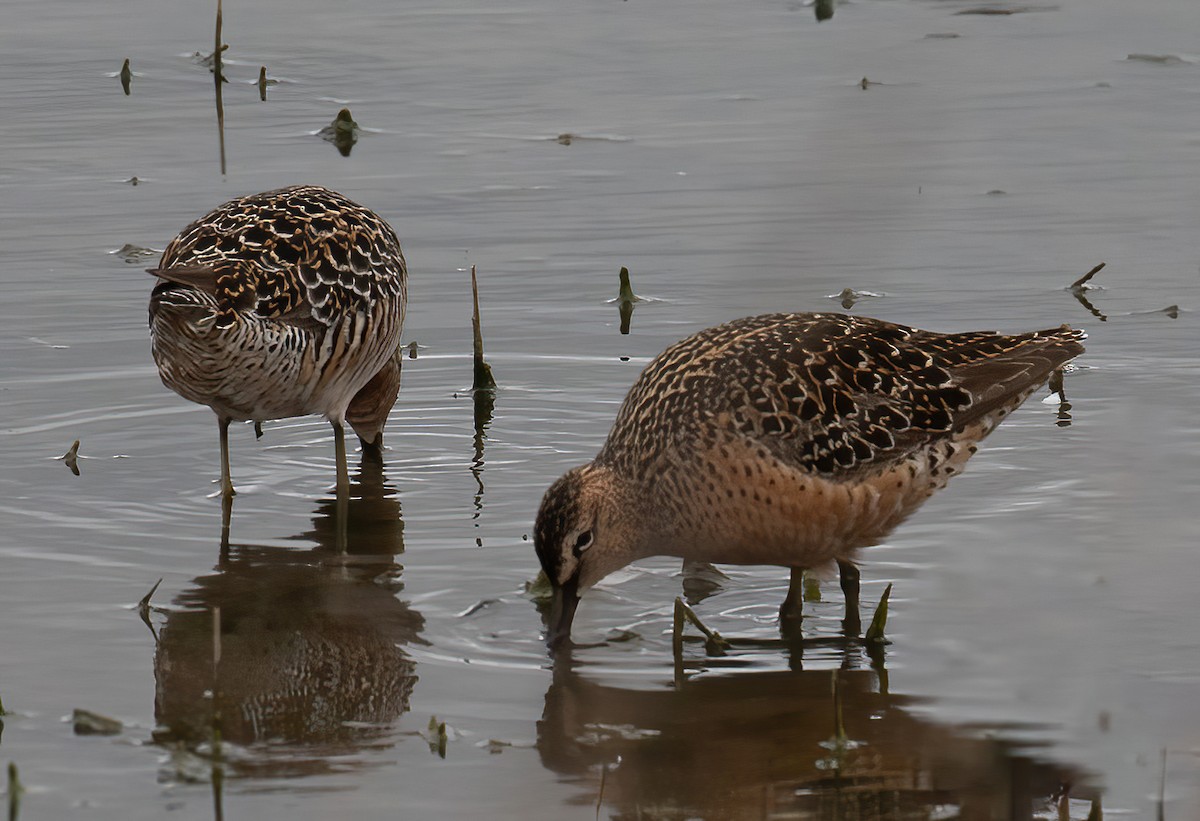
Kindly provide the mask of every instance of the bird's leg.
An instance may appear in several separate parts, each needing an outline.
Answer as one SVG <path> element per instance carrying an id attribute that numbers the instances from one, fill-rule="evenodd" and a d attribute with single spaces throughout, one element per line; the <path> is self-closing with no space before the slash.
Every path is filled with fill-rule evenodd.
<path id="1" fill-rule="evenodd" d="M 232 498 L 236 492 L 232 484 L 230 468 L 228 428 L 231 422 L 230 418 L 218 415 L 221 465 L 221 476 L 220 485 L 222 495 L 227 498 Z"/>
<path id="2" fill-rule="evenodd" d="M 861 623 L 859 611 L 860 572 L 856 565 L 849 561 L 837 559 L 840 577 L 840 585 L 844 595 L 845 605 L 845 616 L 843 622 L 843 633 L 848 636 L 857 636 L 861 630 Z"/>
<path id="3" fill-rule="evenodd" d="M 222 565 L 229 559 L 230 537 L 230 529 L 233 499 L 233 496 L 222 496 L 222 518 L 220 548 L 220 554 Z"/>
<path id="4" fill-rule="evenodd" d="M 349 492 L 349 483 L 344 430 L 343 424 L 339 421 L 330 421 L 334 433 L 336 469 L 337 476 L 336 483 L 336 494 L 339 499 L 348 498 Z"/>
<path id="5" fill-rule="evenodd" d="M 804 568 L 792 567 L 790 571 L 790 581 L 787 595 L 780 609 L 780 626 L 781 632 L 798 634 L 802 625 L 803 615 L 803 600 Z"/>
<path id="6" fill-rule="evenodd" d="M 335 543 L 337 551 L 342 554 L 347 553 L 348 539 L 349 481 L 345 443 L 344 428 L 343 423 L 331 421 L 334 433 L 337 478 L 336 483 Z"/>

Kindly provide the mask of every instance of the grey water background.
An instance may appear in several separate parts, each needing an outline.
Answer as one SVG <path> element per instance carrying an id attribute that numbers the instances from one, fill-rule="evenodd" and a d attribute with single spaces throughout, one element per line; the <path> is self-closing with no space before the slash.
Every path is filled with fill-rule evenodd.
<path id="1" fill-rule="evenodd" d="M 212 818 L 208 761 L 180 738 L 206 721 L 212 605 L 225 614 L 224 657 L 242 673 L 228 689 L 286 694 L 243 714 L 249 740 L 230 739 L 222 800 L 227 817 L 595 817 L 598 795 L 606 817 L 756 817 L 821 811 L 833 724 L 828 681 L 841 667 L 852 759 L 915 762 L 936 808 L 938 774 L 964 769 L 1003 793 L 1011 782 L 1070 779 L 1115 817 L 1151 817 L 1163 782 L 1167 819 L 1200 812 L 1200 656 L 1197 547 L 1200 258 L 1200 11 L 1191 0 L 1086 0 L 990 6 L 1016 14 L 978 14 L 971 0 L 859 0 L 818 25 L 811 7 L 791 2 L 288 2 L 225 3 L 227 174 L 220 174 L 211 75 L 190 56 L 212 50 L 214 3 L 13 1 L 0 34 L 0 694 L 6 707 L 0 757 L 20 767 L 24 818 Z M 786 574 L 772 568 L 735 568 L 698 610 L 722 633 L 763 640 L 716 661 L 689 643 L 686 687 L 674 690 L 669 633 L 678 564 L 653 560 L 621 574 L 584 599 L 576 638 L 596 642 L 567 674 L 548 667 L 535 608 L 520 592 L 537 568 L 528 536 L 541 491 L 557 474 L 593 455 L 637 370 L 674 339 L 729 318 L 775 310 L 833 310 L 844 287 L 876 292 L 852 311 L 938 330 L 1085 326 L 1090 349 L 1066 382 L 1071 425 L 1039 394 L 988 440 L 968 470 L 862 562 L 866 608 L 893 582 L 885 688 L 864 657 L 818 641 L 802 658 L 771 641 Z M 307 418 L 233 430 L 234 506 L 229 559 L 221 560 L 215 419 L 160 386 L 144 328 L 153 256 L 113 253 L 127 245 L 159 249 L 186 223 L 228 197 L 300 182 L 328 185 L 379 211 L 400 234 L 412 275 L 405 341 L 418 344 L 388 429 L 384 466 L 354 468 L 350 559 L 331 553 L 333 448 L 326 423 Z M 470 265 L 478 266 L 486 348 L 500 384 L 491 421 L 478 437 L 470 398 Z M 314 134 L 346 105 L 365 131 L 347 158 Z M 117 737 L 77 737 L 64 719 L 77 706 L 120 718 L 127 726 Z M 841 593 L 827 580 L 805 626 L 815 639 L 837 635 Z M 619 334 L 615 274 L 627 265 L 641 295 L 629 335 Z M 1088 308 L 1063 288 L 1102 260 Z M 160 577 L 150 632 L 134 607 Z M 431 716 L 448 724 L 444 759 L 427 740 Z M 79 477 L 54 458 L 81 439 Z M 253 84 L 261 64 L 278 80 L 262 103 Z M 135 74 L 127 97 L 114 76 L 127 56 Z"/>

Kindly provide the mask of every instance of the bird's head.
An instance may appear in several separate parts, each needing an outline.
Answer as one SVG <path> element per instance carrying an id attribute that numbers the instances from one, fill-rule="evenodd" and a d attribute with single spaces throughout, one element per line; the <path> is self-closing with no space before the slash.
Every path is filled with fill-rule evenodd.
<path id="1" fill-rule="evenodd" d="M 571 469 L 551 485 L 544 495 L 535 523 L 534 544 L 542 567 L 553 588 L 553 602 L 548 621 L 547 639 L 551 649 L 569 641 L 575 611 L 582 594 L 601 579 L 642 556 L 643 530 L 639 525 L 639 501 L 627 492 L 624 482 L 610 469 L 590 464 Z"/>

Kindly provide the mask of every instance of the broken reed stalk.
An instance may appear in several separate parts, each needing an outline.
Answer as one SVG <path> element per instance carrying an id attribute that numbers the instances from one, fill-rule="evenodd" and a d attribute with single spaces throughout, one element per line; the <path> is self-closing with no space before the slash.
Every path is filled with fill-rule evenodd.
<path id="1" fill-rule="evenodd" d="M 150 602 L 154 594 L 164 579 L 160 578 L 140 601 L 138 605 L 138 613 L 144 622 L 150 627 Z"/>
<path id="2" fill-rule="evenodd" d="M 885 641 L 884 634 L 888 613 L 888 602 L 892 586 L 889 582 L 882 595 L 864 639 L 867 643 L 881 643 Z"/>
<path id="3" fill-rule="evenodd" d="M 694 625 L 705 637 L 705 645 L 706 651 L 709 655 L 720 656 L 730 647 L 730 643 L 717 632 L 710 629 L 702 622 L 694 611 L 678 596 L 675 600 L 673 636 L 673 649 L 677 658 L 682 654 L 682 634 L 685 620 Z"/>
<path id="4" fill-rule="evenodd" d="M 473 391 L 493 390 L 497 387 L 489 364 L 484 360 L 477 281 L 476 267 L 471 265 L 471 280 L 473 303 L 472 325 L 473 333 Z"/>
<path id="5" fill-rule="evenodd" d="M 631 286 L 630 273 L 626 267 L 622 267 L 619 272 L 619 302 L 624 304 L 636 302 L 638 299 L 634 293 Z"/>
<path id="6" fill-rule="evenodd" d="M 1084 275 L 1071 284 L 1069 290 L 1075 291 L 1082 290 L 1084 285 L 1101 270 L 1106 267 L 1106 263 L 1103 262 L 1097 265 Z"/>
<path id="7" fill-rule="evenodd" d="M 218 4 L 215 28 L 215 42 L 213 56 L 213 69 L 215 85 L 215 95 L 219 137 L 219 145 L 221 173 L 225 175 L 227 170 L 224 128 L 224 118 L 222 94 L 223 70 L 222 47 L 222 0 L 218 0 Z"/>
<path id="8" fill-rule="evenodd" d="M 221 56 L 222 46 L 222 25 L 223 21 L 222 0 L 218 0 L 218 4 L 215 27 L 215 37 L 213 57 L 213 65 L 214 73 L 218 87 L 221 81 L 222 67 L 222 60 Z"/>

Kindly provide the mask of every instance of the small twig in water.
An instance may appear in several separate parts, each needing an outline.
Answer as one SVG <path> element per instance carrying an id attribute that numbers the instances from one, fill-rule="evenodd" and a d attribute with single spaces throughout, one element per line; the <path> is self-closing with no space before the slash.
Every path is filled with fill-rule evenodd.
<path id="1" fill-rule="evenodd" d="M 674 616 L 673 645 L 677 656 L 681 654 L 682 648 L 682 633 L 685 620 L 693 624 L 705 637 L 706 652 L 710 655 L 718 656 L 723 654 L 730 646 L 729 642 L 718 633 L 705 626 L 694 611 L 680 598 L 676 598 Z"/>
<path id="2" fill-rule="evenodd" d="M 1106 263 L 1103 262 L 1097 265 L 1084 275 L 1071 284 L 1068 290 L 1075 291 L 1083 290 L 1084 286 L 1101 270 L 1106 267 Z"/>

